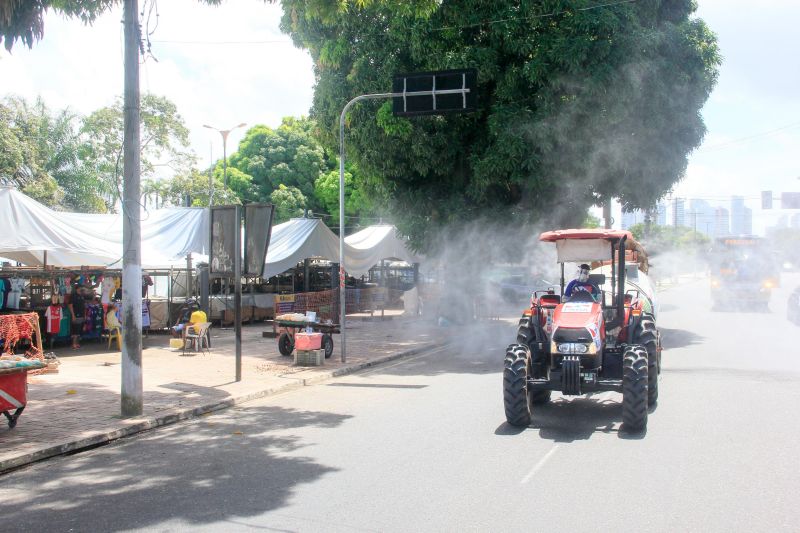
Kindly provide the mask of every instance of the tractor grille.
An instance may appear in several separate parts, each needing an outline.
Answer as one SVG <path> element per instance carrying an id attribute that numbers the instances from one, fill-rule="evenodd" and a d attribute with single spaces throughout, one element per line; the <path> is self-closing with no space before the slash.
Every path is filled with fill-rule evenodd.
<path id="1" fill-rule="evenodd" d="M 552 340 L 557 343 L 565 343 L 569 342 L 586 343 L 592 342 L 592 338 L 589 332 L 586 328 L 567 328 L 561 327 L 556 330 Z"/>

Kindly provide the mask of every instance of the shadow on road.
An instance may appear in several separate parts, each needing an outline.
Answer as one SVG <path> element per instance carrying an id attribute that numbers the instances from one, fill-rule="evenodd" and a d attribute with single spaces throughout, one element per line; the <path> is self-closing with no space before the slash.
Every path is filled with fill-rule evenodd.
<path id="1" fill-rule="evenodd" d="M 229 417 L 216 417 L 147 434 L 99 449 L 95 452 L 49 462 L 46 467 L 24 469 L 0 478 L 0 510 L 6 523 L 21 531 L 48 530 L 56 523 L 59 530 L 116 531 L 133 527 L 146 528 L 174 520 L 196 525 L 257 515 L 286 505 L 298 485 L 312 482 L 336 470 L 297 454 L 306 444 L 297 436 L 272 433 L 277 430 L 306 427 L 335 428 L 350 416 L 265 406 L 231 411 Z"/>
<path id="2" fill-rule="evenodd" d="M 705 339 L 706 338 L 691 331 L 678 329 L 658 328 L 662 336 L 662 345 L 665 350 L 672 349 L 681 348 L 697 344 L 702 344 Z"/>
<path id="3" fill-rule="evenodd" d="M 541 438 L 563 443 L 589 439 L 596 433 L 612 433 L 618 431 L 614 427 L 615 423 L 621 422 L 621 404 L 611 399 L 595 397 L 582 397 L 569 400 L 561 398 L 534 410 L 531 427 L 538 430 Z"/>

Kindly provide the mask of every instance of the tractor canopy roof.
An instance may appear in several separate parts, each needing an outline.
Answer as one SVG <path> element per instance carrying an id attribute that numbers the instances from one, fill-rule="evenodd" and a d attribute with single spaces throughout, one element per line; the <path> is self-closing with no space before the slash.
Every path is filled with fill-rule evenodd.
<path id="1" fill-rule="evenodd" d="M 538 239 L 545 242 L 556 242 L 558 262 L 599 261 L 609 261 L 613 259 L 613 254 L 612 250 L 623 237 L 627 238 L 626 247 L 630 250 L 643 251 L 641 247 L 634 239 L 630 231 L 607 229 L 569 229 L 543 232 Z"/>
<path id="2" fill-rule="evenodd" d="M 628 241 L 634 240 L 631 232 L 624 230 L 620 230 L 595 228 L 593 229 L 572 229 L 549 231 L 540 234 L 539 241 L 554 242 L 567 239 L 583 239 L 605 240 L 611 242 L 615 242 L 626 236 Z"/>

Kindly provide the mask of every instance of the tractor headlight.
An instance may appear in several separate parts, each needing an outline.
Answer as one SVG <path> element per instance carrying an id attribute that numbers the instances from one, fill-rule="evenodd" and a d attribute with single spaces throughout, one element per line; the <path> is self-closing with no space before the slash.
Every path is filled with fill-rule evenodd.
<path id="1" fill-rule="evenodd" d="M 578 343 L 562 343 L 557 345 L 558 353 L 565 354 L 584 354 L 588 352 L 588 346 L 584 344 Z"/>
<path id="2" fill-rule="evenodd" d="M 775 287 L 775 284 L 772 279 L 768 279 L 763 282 L 763 288 L 767 289 L 771 289 Z"/>

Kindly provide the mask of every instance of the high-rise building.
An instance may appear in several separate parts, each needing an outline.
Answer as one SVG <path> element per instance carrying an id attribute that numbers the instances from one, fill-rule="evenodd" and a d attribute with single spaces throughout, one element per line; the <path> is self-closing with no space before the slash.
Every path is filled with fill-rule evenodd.
<path id="1" fill-rule="evenodd" d="M 663 202 L 659 202 L 657 206 L 656 211 L 655 223 L 660 226 L 666 226 L 667 222 L 667 205 Z"/>
<path id="2" fill-rule="evenodd" d="M 730 218 L 728 210 L 721 207 L 715 209 L 713 236 L 718 237 L 725 236 L 730 234 Z"/>
<path id="3" fill-rule="evenodd" d="M 673 201 L 673 225 L 677 227 L 678 226 L 686 226 L 685 213 L 685 202 L 683 198 L 675 198 Z"/>
<path id="4" fill-rule="evenodd" d="M 712 230 L 715 226 L 715 210 L 707 201 L 698 199 L 690 199 L 689 204 L 688 223 L 692 225 L 693 229 L 699 232 L 710 236 Z"/>
<path id="5" fill-rule="evenodd" d="M 738 196 L 732 196 L 731 199 L 730 224 L 730 230 L 732 234 L 739 235 L 748 235 L 752 234 L 752 210 L 744 205 L 744 197 Z"/>
<path id="6" fill-rule="evenodd" d="M 623 211 L 621 218 L 621 229 L 625 230 L 629 229 L 633 225 L 645 222 L 645 212 L 639 209 L 635 209 L 634 211 L 628 212 Z"/>

